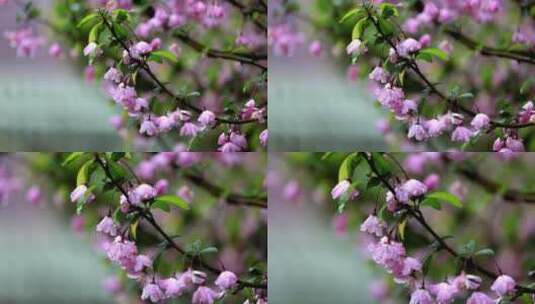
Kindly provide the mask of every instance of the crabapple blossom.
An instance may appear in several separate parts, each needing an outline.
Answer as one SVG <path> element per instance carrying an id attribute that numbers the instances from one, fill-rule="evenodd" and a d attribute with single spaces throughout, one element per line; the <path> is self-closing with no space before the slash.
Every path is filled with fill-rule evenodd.
<path id="1" fill-rule="evenodd" d="M 487 295 L 481 292 L 474 292 L 467 300 L 466 304 L 493 304 L 497 301 L 491 298 Z"/>
<path id="2" fill-rule="evenodd" d="M 164 294 L 158 285 L 153 283 L 149 283 L 144 286 L 141 297 L 142 300 L 149 300 L 149 298 L 151 302 L 156 303 L 166 298 Z"/>
<path id="3" fill-rule="evenodd" d="M 347 46 L 346 51 L 348 55 L 358 56 L 367 51 L 367 49 L 363 42 L 361 40 L 357 39 L 355 39 Z"/>
<path id="4" fill-rule="evenodd" d="M 363 232 L 367 232 L 374 235 L 378 237 L 382 237 L 384 234 L 384 230 L 386 229 L 386 225 L 382 220 L 377 217 L 373 215 L 370 215 L 363 223 L 359 229 Z"/>
<path id="5" fill-rule="evenodd" d="M 217 292 L 209 288 L 204 286 L 201 286 L 197 288 L 197 289 L 193 294 L 192 299 L 192 303 L 195 304 L 210 304 L 214 303 L 218 296 Z"/>
<path id="6" fill-rule="evenodd" d="M 501 297 L 505 296 L 510 295 L 515 291 L 516 285 L 516 281 L 511 277 L 507 275 L 500 275 L 493 283 L 491 287 L 492 292 L 493 291 Z"/>
<path id="7" fill-rule="evenodd" d="M 83 185 L 79 185 L 71 192 L 70 196 L 71 202 L 76 202 L 82 198 L 85 194 L 88 189 L 87 186 Z"/>
<path id="8" fill-rule="evenodd" d="M 232 272 L 228 271 L 225 271 L 220 274 L 219 275 L 215 281 L 215 285 L 219 287 L 219 288 L 223 290 L 227 290 L 232 288 L 236 286 L 238 279 L 236 275 Z"/>
<path id="9" fill-rule="evenodd" d="M 343 195 L 349 190 L 351 185 L 349 181 L 347 180 L 342 180 L 333 188 L 331 192 L 331 196 L 333 199 L 337 199 L 341 197 Z"/>
<path id="10" fill-rule="evenodd" d="M 105 216 L 99 223 L 96 227 L 96 231 L 111 235 L 112 236 L 116 236 L 117 234 L 117 228 L 114 222 L 113 223 L 113 219 L 108 216 Z"/>
<path id="11" fill-rule="evenodd" d="M 410 299 L 409 304 L 432 304 L 434 301 L 431 295 L 427 290 L 423 289 L 417 289 L 411 294 L 411 298 Z"/>

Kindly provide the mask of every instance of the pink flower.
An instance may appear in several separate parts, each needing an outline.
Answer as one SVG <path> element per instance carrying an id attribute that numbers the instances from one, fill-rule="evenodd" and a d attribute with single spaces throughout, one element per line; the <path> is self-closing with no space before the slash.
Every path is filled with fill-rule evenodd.
<path id="1" fill-rule="evenodd" d="M 111 81 L 116 83 L 120 83 L 121 81 L 122 75 L 116 68 L 112 67 L 108 69 L 104 76 L 104 80 Z"/>
<path id="2" fill-rule="evenodd" d="M 322 47 L 321 42 L 316 40 L 311 43 L 309 47 L 309 53 L 314 56 L 317 57 L 321 56 L 322 51 Z"/>
<path id="3" fill-rule="evenodd" d="M 139 59 L 143 56 L 149 53 L 153 50 L 152 46 L 148 43 L 144 41 L 140 41 L 130 48 L 130 54 L 133 58 L 138 59 Z"/>
<path id="4" fill-rule="evenodd" d="M 386 83 L 388 80 L 388 75 L 384 70 L 384 69 L 378 66 L 374 68 L 374 70 L 370 73 L 369 78 L 371 80 L 373 80 L 382 83 Z"/>
<path id="5" fill-rule="evenodd" d="M 444 282 L 437 284 L 431 286 L 431 290 L 432 292 L 435 296 L 438 304 L 448 304 L 453 302 L 457 294 L 458 294 L 458 290 L 455 285 Z"/>
<path id="6" fill-rule="evenodd" d="M 141 297 L 142 300 L 146 300 L 150 299 L 150 301 L 156 303 L 166 298 L 159 286 L 153 283 L 149 283 L 144 286 Z"/>
<path id="7" fill-rule="evenodd" d="M 414 197 L 418 197 L 424 195 L 428 190 L 427 186 L 423 183 L 419 181 L 414 179 L 410 179 L 403 184 L 401 188 L 405 191 L 411 196 Z"/>
<path id="8" fill-rule="evenodd" d="M 175 277 L 172 277 L 167 279 L 159 281 L 160 288 L 164 290 L 165 296 L 169 298 L 172 298 L 180 296 L 185 292 L 187 291 L 187 288 L 183 281 L 180 280 Z"/>
<path id="9" fill-rule="evenodd" d="M 471 126 L 475 128 L 477 130 L 486 129 L 490 124 L 490 119 L 487 115 L 483 113 L 478 113 L 473 119 L 471 123 Z"/>
<path id="10" fill-rule="evenodd" d="M 193 294 L 192 299 L 192 303 L 195 304 L 213 304 L 218 297 L 218 295 L 216 292 L 209 288 L 204 286 L 201 286 L 197 288 L 197 289 Z"/>
<path id="11" fill-rule="evenodd" d="M 515 139 L 511 137 L 508 137 L 505 142 L 505 146 L 514 152 L 524 152 L 525 150 L 524 146 L 522 142 L 522 141 Z"/>
<path id="12" fill-rule="evenodd" d="M 103 52 L 98 46 L 95 42 L 91 42 L 84 48 L 83 53 L 86 56 L 96 56 L 94 57 L 101 55 Z"/>
<path id="13" fill-rule="evenodd" d="M 458 126 L 452 133 L 451 137 L 452 141 L 460 142 L 464 142 L 465 143 L 469 142 L 471 138 L 474 134 L 474 132 L 467 128 L 462 126 Z"/>
<path id="14" fill-rule="evenodd" d="M 409 131 L 407 136 L 409 139 L 413 139 L 417 141 L 422 141 L 426 139 L 427 137 L 427 133 L 425 129 L 422 125 L 415 123 L 409 128 Z"/>
<path id="15" fill-rule="evenodd" d="M 260 133 L 259 138 L 260 142 L 263 147 L 267 147 L 268 141 L 269 136 L 268 129 L 266 129 Z"/>
<path id="16" fill-rule="evenodd" d="M 182 136 L 193 137 L 197 135 L 200 131 L 200 127 L 195 124 L 190 122 L 186 122 L 181 128 L 180 131 L 180 135 Z"/>
<path id="17" fill-rule="evenodd" d="M 466 304 L 494 304 L 497 302 L 485 294 L 481 292 L 474 292 L 467 300 Z"/>
<path id="18" fill-rule="evenodd" d="M 351 185 L 349 181 L 347 180 L 341 180 L 331 191 L 331 195 L 334 200 L 338 199 L 339 198 L 348 191 Z"/>
<path id="19" fill-rule="evenodd" d="M 54 58 L 56 58 L 56 59 L 60 57 L 62 53 L 62 49 L 58 42 L 56 42 L 52 44 L 49 49 L 49 55 Z"/>
<path id="20" fill-rule="evenodd" d="M 515 290 L 516 284 L 515 280 L 511 277 L 507 275 L 500 275 L 494 282 L 491 287 L 491 290 L 497 293 L 500 297 L 512 294 Z"/>
<path id="21" fill-rule="evenodd" d="M 447 124 L 446 124 L 444 119 L 431 119 L 425 122 L 427 130 L 429 136 L 434 137 L 440 136 L 447 128 Z"/>
<path id="22" fill-rule="evenodd" d="M 137 273 L 142 272 L 144 268 L 148 268 L 152 267 L 152 261 L 148 256 L 144 255 L 138 255 L 135 259 L 135 264 L 132 270 L 136 272 Z"/>
<path id="23" fill-rule="evenodd" d="M 141 124 L 139 131 L 140 134 L 145 134 L 148 136 L 155 136 L 157 133 L 158 135 L 159 130 L 157 126 L 153 121 L 149 119 L 145 119 Z"/>
<path id="24" fill-rule="evenodd" d="M 332 222 L 333 227 L 337 236 L 341 237 L 345 235 L 347 232 L 348 222 L 348 218 L 347 214 L 343 213 L 341 214 L 337 214 L 333 217 Z"/>
<path id="25" fill-rule="evenodd" d="M 398 52 L 400 56 L 406 57 L 413 53 L 414 53 L 421 49 L 422 47 L 421 43 L 416 40 L 412 38 L 408 38 L 400 43 L 398 47 Z"/>
<path id="26" fill-rule="evenodd" d="M 412 293 L 411 296 L 409 304 L 433 304 L 433 299 L 428 291 L 424 289 L 418 289 Z"/>
<path id="27" fill-rule="evenodd" d="M 384 235 L 384 231 L 386 227 L 386 224 L 382 220 L 377 217 L 373 215 L 370 215 L 363 223 L 360 228 L 360 231 L 369 233 L 374 235 L 378 237 L 382 237 Z"/>
<path id="28" fill-rule="evenodd" d="M 464 290 L 462 289 L 470 290 L 474 290 L 479 288 L 481 284 L 482 280 L 479 276 L 469 274 L 465 274 L 463 271 L 459 276 L 455 277 L 452 282 L 457 288 L 457 289 Z"/>
<path id="29" fill-rule="evenodd" d="M 130 201 L 132 204 L 137 205 L 144 201 L 150 200 L 156 197 L 157 193 L 156 189 L 151 186 L 147 184 L 141 184 L 135 188 L 129 195 Z"/>
<path id="30" fill-rule="evenodd" d="M 223 290 L 227 290 L 232 288 L 237 285 L 238 279 L 236 275 L 232 272 L 228 271 L 223 271 L 225 272 L 220 273 L 216 280 L 215 281 L 215 285 L 219 287 L 219 288 Z"/>
<path id="31" fill-rule="evenodd" d="M 87 188 L 85 185 L 79 185 L 71 192 L 70 196 L 71 202 L 76 202 L 82 198 L 85 194 L 88 189 Z"/>
<path id="32" fill-rule="evenodd" d="M 389 240 L 385 235 L 377 244 L 370 244 L 367 249 L 371 252 L 372 258 L 377 264 L 381 265 L 391 272 L 402 270 L 404 262 L 406 252 L 404 247 L 401 243 Z"/>
<path id="33" fill-rule="evenodd" d="M 180 187 L 176 194 L 184 200 L 190 204 L 194 197 L 194 192 L 186 185 L 185 185 L 181 187 Z"/>
<path id="34" fill-rule="evenodd" d="M 168 191 L 169 183 L 167 179 L 159 179 L 154 185 L 154 187 L 157 193 L 157 195 L 161 195 Z"/>
<path id="35" fill-rule="evenodd" d="M 425 178 L 424 183 L 427 187 L 429 190 L 433 190 L 437 188 L 438 188 L 441 179 L 439 175 L 433 173 Z"/>
<path id="36" fill-rule="evenodd" d="M 206 110 L 201 113 L 198 118 L 198 122 L 204 127 L 209 127 L 213 126 L 216 122 L 216 117 L 214 113 L 210 111 Z"/>
<path id="37" fill-rule="evenodd" d="M 117 228 L 113 221 L 113 219 L 107 216 L 105 216 L 96 227 L 96 231 L 99 232 L 107 234 L 111 236 L 116 236 L 117 234 Z"/>
<path id="38" fill-rule="evenodd" d="M 367 51 L 367 49 L 360 39 L 355 39 L 347 46 L 346 51 L 348 55 L 357 56 Z"/>
<path id="39" fill-rule="evenodd" d="M 418 259 L 412 257 L 408 257 L 404 259 L 403 264 L 403 268 L 401 273 L 404 277 L 408 277 L 412 275 L 415 272 L 421 272 L 422 268 L 422 264 L 421 263 Z"/>
<path id="40" fill-rule="evenodd" d="M 104 279 L 103 283 L 103 287 L 105 291 L 111 294 L 115 294 L 119 292 L 122 288 L 121 282 L 120 281 L 117 277 L 113 276 L 112 276 Z"/>
<path id="41" fill-rule="evenodd" d="M 42 198 L 42 193 L 40 188 L 39 187 L 39 186 L 34 185 L 27 190 L 26 197 L 27 201 L 34 205 L 37 205 L 40 201 Z"/>

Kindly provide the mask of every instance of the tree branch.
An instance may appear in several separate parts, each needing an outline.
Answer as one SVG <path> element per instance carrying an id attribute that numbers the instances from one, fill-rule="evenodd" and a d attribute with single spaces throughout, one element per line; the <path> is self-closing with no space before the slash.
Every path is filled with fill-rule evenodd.
<path id="1" fill-rule="evenodd" d="M 136 211 L 140 212 L 142 218 L 143 218 L 155 229 L 168 244 L 172 248 L 185 257 L 193 259 L 197 259 L 200 265 L 205 269 L 216 275 L 220 274 L 223 271 L 205 262 L 201 259 L 190 254 L 189 254 L 170 237 L 159 225 L 155 220 L 152 214 L 149 210 L 139 208 Z M 135 206 L 131 204 L 129 196 L 127 192 L 113 177 L 108 166 L 100 157 L 97 152 L 95 155 L 95 159 L 101 168 L 103 169 L 106 176 L 114 186 L 116 188 L 124 195 L 130 206 Z M 262 289 L 267 289 L 267 284 L 259 284 L 247 282 L 242 280 L 238 280 L 238 284 L 243 287 L 255 288 Z"/>

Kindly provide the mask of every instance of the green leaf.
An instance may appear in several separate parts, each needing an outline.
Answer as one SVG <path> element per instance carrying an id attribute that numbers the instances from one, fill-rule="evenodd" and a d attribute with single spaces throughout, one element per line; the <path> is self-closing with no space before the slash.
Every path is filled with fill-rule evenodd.
<path id="1" fill-rule="evenodd" d="M 77 160 L 77 159 L 81 157 L 86 153 L 84 152 L 73 152 L 69 154 L 62 163 L 62 166 L 66 166 Z"/>
<path id="2" fill-rule="evenodd" d="M 358 39 L 360 38 L 368 26 L 369 25 L 369 21 L 366 17 L 366 19 L 362 19 L 357 22 L 353 29 L 352 34 L 352 38 L 353 40 Z"/>
<path id="3" fill-rule="evenodd" d="M 382 18 L 388 18 L 392 16 L 399 16 L 399 13 L 397 9 L 393 4 L 389 3 L 381 3 L 379 7 L 379 12 Z"/>
<path id="4" fill-rule="evenodd" d="M 219 250 L 215 247 L 207 247 L 203 249 L 198 253 L 201 254 L 206 254 L 217 253 L 218 251 Z"/>
<path id="5" fill-rule="evenodd" d="M 443 201 L 455 207 L 460 208 L 463 206 L 461 200 L 456 196 L 450 193 L 446 192 L 434 192 L 427 195 L 426 194 L 426 198 L 436 199 L 440 201 Z"/>
<path id="6" fill-rule="evenodd" d="M 494 256 L 495 254 L 494 250 L 493 250 L 489 248 L 485 248 L 478 251 L 473 255 L 478 256 Z"/>
<path id="7" fill-rule="evenodd" d="M 473 99 L 475 97 L 474 94 L 473 94 L 469 92 L 468 93 L 464 93 L 458 96 L 458 99 Z"/>
<path id="8" fill-rule="evenodd" d="M 426 48 L 419 51 L 419 55 L 424 54 L 430 55 L 432 57 L 436 57 L 444 61 L 448 61 L 448 57 L 447 53 L 442 50 L 438 48 Z"/>
<path id="9" fill-rule="evenodd" d="M 429 206 L 437 210 L 441 210 L 441 205 L 439 200 L 438 199 L 430 198 L 426 198 L 421 204 L 421 206 Z"/>
<path id="10" fill-rule="evenodd" d="M 151 55 L 155 55 L 166 59 L 174 63 L 178 62 L 178 60 L 175 54 L 172 52 L 168 50 L 157 50 L 152 52 L 151 51 Z"/>
<path id="11" fill-rule="evenodd" d="M 87 183 L 88 179 L 89 179 L 90 167 L 93 163 L 93 160 L 89 160 L 80 168 L 77 174 L 77 186 L 83 185 Z"/>
<path id="12" fill-rule="evenodd" d="M 86 16 L 78 23 L 77 28 L 81 28 L 86 26 L 89 25 L 96 23 L 99 17 L 98 13 L 93 13 Z"/>
<path id="13" fill-rule="evenodd" d="M 377 169 L 380 175 L 382 176 L 389 175 L 392 171 L 392 169 L 389 163 L 384 157 L 381 153 L 375 152 L 373 153 L 372 154 L 372 161 Z"/>
<path id="14" fill-rule="evenodd" d="M 120 23 L 124 22 L 125 20 L 129 19 L 129 16 L 128 11 L 127 11 L 123 9 L 116 9 L 114 12 L 115 18 L 115 22 Z"/>
<path id="15" fill-rule="evenodd" d="M 356 167 L 361 160 L 361 157 L 356 153 L 352 153 L 346 157 L 342 163 L 339 168 L 338 178 L 339 182 L 344 180 L 348 180 L 352 178 L 354 168 Z"/>
<path id="16" fill-rule="evenodd" d="M 378 18 L 378 21 L 379 27 L 385 36 L 388 36 L 395 32 L 395 27 L 393 23 L 383 18 Z"/>
<path id="17" fill-rule="evenodd" d="M 97 42 L 100 32 L 103 27 L 103 23 L 101 22 L 99 23 L 98 23 L 94 26 L 93 27 L 89 33 L 88 40 L 89 43 L 93 42 Z"/>
<path id="18" fill-rule="evenodd" d="M 366 13 L 364 9 L 359 7 L 351 10 L 344 15 L 340 20 L 340 21 L 338 22 L 343 23 L 353 18 L 358 18 L 358 20 L 359 20 L 365 16 L 366 16 Z"/>
<path id="19" fill-rule="evenodd" d="M 173 195 L 163 195 L 165 196 L 160 196 L 155 199 L 155 203 L 162 202 L 162 203 L 171 204 L 185 210 L 189 210 L 190 208 L 189 204 L 181 198 L 177 196 Z"/>
<path id="20" fill-rule="evenodd" d="M 462 256 L 468 257 L 473 255 L 475 251 L 476 246 L 476 242 L 474 240 L 470 240 L 469 242 L 462 246 L 461 247 L 459 250 L 459 254 Z"/>
<path id="21" fill-rule="evenodd" d="M 152 207 L 160 209 L 166 212 L 170 212 L 171 209 L 170 208 L 168 203 L 163 201 L 155 201 L 152 205 Z"/>

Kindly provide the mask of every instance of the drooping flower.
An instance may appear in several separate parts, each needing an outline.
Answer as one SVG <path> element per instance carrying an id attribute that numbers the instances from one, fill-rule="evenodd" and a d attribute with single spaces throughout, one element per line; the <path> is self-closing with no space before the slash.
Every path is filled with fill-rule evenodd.
<path id="1" fill-rule="evenodd" d="M 113 221 L 113 219 L 108 216 L 105 216 L 99 223 L 96 227 L 96 231 L 99 232 L 107 234 L 111 236 L 116 236 L 117 234 L 117 227 Z"/>
<path id="2" fill-rule="evenodd" d="M 454 284 L 451 284 L 446 282 L 442 282 L 437 284 L 432 285 L 430 289 L 433 295 L 435 295 L 437 303 L 440 304 L 448 304 L 453 302 L 459 291 L 458 290 Z"/>
<path id="3" fill-rule="evenodd" d="M 494 300 L 487 295 L 481 292 L 474 292 L 467 300 L 466 304 L 495 304 L 496 302 L 496 300 Z"/>
<path id="4" fill-rule="evenodd" d="M 204 286 L 201 286 L 197 288 L 197 289 L 193 294 L 192 299 L 192 303 L 195 304 L 213 304 L 218 297 L 218 293 L 217 293 L 213 290 L 209 288 Z"/>
<path id="5" fill-rule="evenodd" d="M 478 113 L 473 119 L 471 123 L 471 126 L 475 128 L 477 130 L 479 130 L 487 128 L 490 124 L 490 119 L 487 115 L 483 113 Z"/>
<path id="6" fill-rule="evenodd" d="M 425 129 L 421 124 L 416 123 L 410 126 L 407 137 L 410 139 L 413 139 L 417 141 L 422 141 L 426 139 L 427 137 L 427 133 Z"/>
<path id="7" fill-rule="evenodd" d="M 402 189 L 408 193 L 411 197 L 417 197 L 421 196 L 426 193 L 427 193 L 428 189 L 428 187 L 423 183 L 415 179 L 411 179 L 407 181 L 402 185 Z"/>
<path id="8" fill-rule="evenodd" d="M 381 237 L 384 235 L 384 231 L 386 227 L 386 224 L 380 219 L 374 215 L 370 215 L 363 223 L 360 228 L 360 231 L 369 233 L 378 236 L 376 237 Z"/>
<path id="9" fill-rule="evenodd" d="M 433 299 L 431 295 L 427 290 L 423 289 L 417 289 L 411 294 L 411 298 L 410 299 L 409 304 L 433 304 Z"/>
<path id="10" fill-rule="evenodd" d="M 201 113 L 198 118 L 198 122 L 204 127 L 210 127 L 214 125 L 216 121 L 216 117 L 214 113 L 212 111 L 206 110 Z"/>
<path id="11" fill-rule="evenodd" d="M 404 277 L 408 277 L 409 276 L 415 272 L 419 272 L 422 270 L 422 266 L 421 262 L 417 259 L 412 257 L 406 257 L 403 262 L 403 268 L 401 273 Z"/>
<path id="12" fill-rule="evenodd" d="M 422 46 L 420 42 L 412 38 L 408 38 L 400 43 L 398 47 L 398 52 L 400 56 L 406 57 L 410 55 L 411 54 L 416 52 L 422 48 Z"/>
<path id="13" fill-rule="evenodd" d="M 144 286 L 141 297 L 142 300 L 146 300 L 150 299 L 151 302 L 156 303 L 166 298 L 159 286 L 153 283 L 149 283 Z"/>
<path id="14" fill-rule="evenodd" d="M 365 52 L 366 52 L 367 48 L 366 47 L 362 41 L 358 39 L 355 39 L 347 46 L 346 51 L 348 55 L 358 56 L 359 55 Z"/>
<path id="15" fill-rule="evenodd" d="M 500 275 L 494 282 L 491 287 L 491 290 L 497 293 L 500 297 L 503 296 L 509 295 L 513 293 L 514 293 L 516 285 L 516 281 L 511 277 L 507 275 Z"/>
<path id="16" fill-rule="evenodd" d="M 71 192 L 70 196 L 71 202 L 76 202 L 85 195 L 85 194 L 88 189 L 85 185 L 79 185 Z"/>
<path id="17" fill-rule="evenodd" d="M 100 55 L 104 52 L 98 46 L 95 42 L 91 42 L 84 48 L 83 52 L 85 56 L 95 56 L 95 57 Z"/>
<path id="18" fill-rule="evenodd" d="M 238 277 L 232 272 L 228 271 L 223 271 L 225 272 L 220 273 L 216 280 L 215 281 L 215 285 L 222 289 L 223 290 L 227 290 L 232 288 L 236 285 L 238 281 Z"/>
<path id="19" fill-rule="evenodd" d="M 374 68 L 374 69 L 369 75 L 369 79 L 372 80 L 382 83 L 386 83 L 388 80 L 388 75 L 383 68 L 382 68 L 378 66 Z"/>
<path id="20" fill-rule="evenodd" d="M 180 280 L 175 277 L 170 277 L 170 278 L 162 280 L 159 281 L 159 285 L 161 289 L 163 289 L 164 292 L 166 297 L 171 298 L 177 297 L 182 295 L 183 293 L 187 291 L 187 288 L 183 281 Z"/>
<path id="21" fill-rule="evenodd" d="M 334 200 L 338 199 L 340 197 L 348 191 L 351 185 L 349 181 L 347 180 L 341 180 L 331 191 L 331 195 Z"/>
<path id="22" fill-rule="evenodd" d="M 458 126 L 452 133 L 451 137 L 452 141 L 461 142 L 465 143 L 469 142 L 474 133 L 473 131 L 467 128 L 462 126 Z"/>

